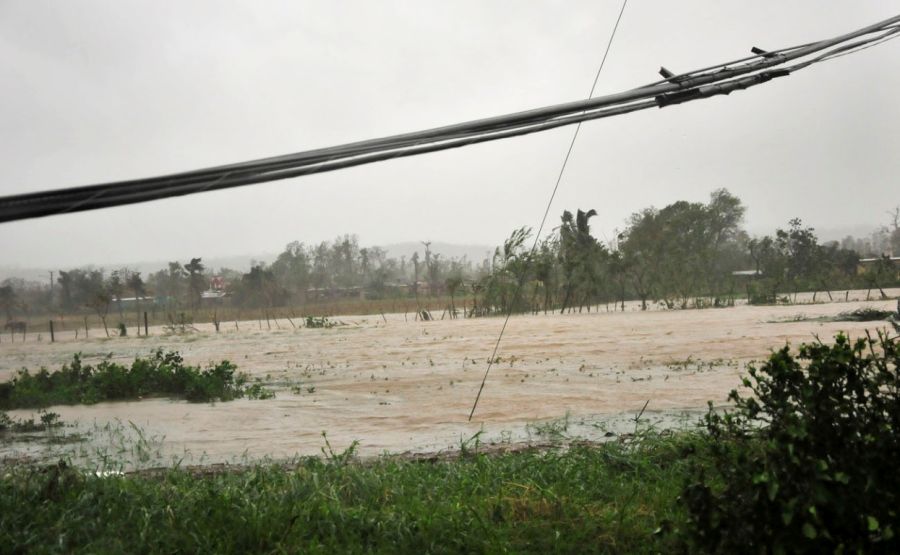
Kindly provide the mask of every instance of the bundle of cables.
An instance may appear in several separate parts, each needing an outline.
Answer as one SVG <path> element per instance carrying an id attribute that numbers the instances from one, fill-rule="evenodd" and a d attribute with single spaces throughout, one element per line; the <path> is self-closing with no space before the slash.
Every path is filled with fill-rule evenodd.
<path id="1" fill-rule="evenodd" d="M 532 133 L 655 107 L 664 107 L 743 90 L 792 73 L 823 61 L 855 52 L 897 37 L 900 32 L 900 15 L 838 37 L 772 51 L 764 51 L 754 47 L 751 56 L 678 75 L 661 68 L 664 79 L 638 88 L 610 95 L 425 130 L 279 156 L 156 177 L 14 195 L 0 198 L 0 222 L 109 207 L 278 180 L 479 143 Z"/>

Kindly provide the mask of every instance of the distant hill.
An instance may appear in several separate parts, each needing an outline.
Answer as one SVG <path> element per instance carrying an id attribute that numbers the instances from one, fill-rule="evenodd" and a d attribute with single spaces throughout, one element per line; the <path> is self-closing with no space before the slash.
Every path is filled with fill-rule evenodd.
<path id="1" fill-rule="evenodd" d="M 820 241 L 824 242 L 829 241 L 840 241 L 849 235 L 855 238 L 865 238 L 870 236 L 879 227 L 870 225 L 857 225 L 855 226 L 817 228 L 816 233 Z"/>
<path id="2" fill-rule="evenodd" d="M 492 256 L 495 247 L 484 245 L 460 245 L 448 243 L 436 242 L 430 244 L 430 251 L 435 254 L 440 254 L 443 259 L 459 258 L 466 257 L 470 261 L 474 263 L 479 263 L 483 260 Z M 380 246 L 386 250 L 389 257 L 396 258 L 404 256 L 408 259 L 417 251 L 422 258 L 424 256 L 425 246 L 419 242 L 404 242 Z"/>
<path id="3" fill-rule="evenodd" d="M 205 258 L 202 261 L 206 268 L 217 270 L 224 268 L 245 272 L 249 270 L 252 264 L 261 262 L 269 263 L 275 260 L 278 254 L 269 254 L 222 256 Z M 37 268 L 29 268 L 14 266 L 0 266 L 0 281 L 9 278 L 20 278 L 28 281 L 49 282 L 49 272 L 53 271 L 57 277 L 59 270 L 68 270 L 74 267 L 68 266 Z M 148 261 L 102 264 L 88 264 L 80 267 L 91 269 L 101 269 L 107 272 L 126 267 L 132 270 L 141 272 L 145 277 L 168 266 L 169 260 L 163 261 Z M 178 260 L 183 264 L 190 260 Z"/>
<path id="4" fill-rule="evenodd" d="M 255 263 L 272 263 L 277 257 L 278 253 L 264 253 L 253 255 L 240 255 L 204 257 L 202 261 L 206 268 L 217 270 L 224 268 L 245 272 Z M 494 248 L 486 245 L 459 245 L 447 243 L 434 242 L 430 246 L 431 251 L 445 259 L 466 257 L 476 265 L 492 254 Z M 19 278 L 32 281 L 49 283 L 50 270 L 58 277 L 58 271 L 72 269 L 65 266 L 59 267 L 31 268 L 10 266 L 0 266 L 0 281 L 9 278 Z M 108 272 L 124 267 L 141 272 L 144 276 L 167 267 L 169 260 L 101 264 L 88 264 L 83 267 L 101 269 Z M 424 258 L 424 245 L 417 242 L 405 242 L 383 246 L 389 257 L 396 258 L 404 256 L 408 259 L 417 251 Z M 182 263 L 186 263 L 190 260 L 178 260 Z"/>

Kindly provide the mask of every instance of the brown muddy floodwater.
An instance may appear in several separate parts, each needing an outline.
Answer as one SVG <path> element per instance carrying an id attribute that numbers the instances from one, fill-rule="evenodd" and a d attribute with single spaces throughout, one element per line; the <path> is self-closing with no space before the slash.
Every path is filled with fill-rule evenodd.
<path id="1" fill-rule="evenodd" d="M 623 312 L 596 312 L 512 317 L 472 423 L 467 418 L 503 320 L 499 318 L 415 322 L 410 314 L 336 318 L 347 324 L 329 329 L 295 329 L 283 319 L 271 331 L 255 322 L 223 323 L 221 333 L 202 325 L 196 334 L 164 337 L 162 329 L 151 329 L 151 337 L 99 338 L 103 330 L 92 330 L 89 341 L 64 333 L 54 344 L 33 337 L 11 344 L 7 335 L 0 344 L 0 380 L 8 380 L 19 367 L 56 369 L 79 350 L 89 362 L 108 356 L 126 362 L 160 347 L 180 351 L 188 362 L 200 365 L 226 358 L 276 391 L 276 399 L 205 404 L 159 399 L 52 408 L 65 422 L 77 424 L 56 433 L 52 441 L 5 440 L 0 446 L 0 458 L 47 458 L 66 453 L 89 462 L 106 457 L 131 458 L 130 466 L 157 464 L 179 459 L 186 464 L 319 454 L 324 430 L 336 452 L 358 439 L 360 454 L 436 451 L 455 447 L 481 429 L 487 441 L 522 441 L 563 426 L 534 424 L 568 416 L 566 434 L 587 436 L 634 427 L 634 416 L 649 399 L 646 415 L 657 424 L 670 425 L 680 414 L 694 420 L 709 400 L 722 405 L 729 391 L 740 384 L 739 376 L 748 362 L 764 358 L 772 349 L 813 339 L 815 333 L 825 340 L 842 330 L 854 336 L 885 323 L 790 321 L 798 317 L 830 316 L 864 306 L 893 310 L 895 301 L 853 301 L 866 293 L 853 292 L 849 302 L 719 309 L 641 312 L 632 304 Z M 62 435 L 86 434 L 87 441 L 69 444 Z M 28 418 L 32 411 L 10 411 L 11 416 Z"/>

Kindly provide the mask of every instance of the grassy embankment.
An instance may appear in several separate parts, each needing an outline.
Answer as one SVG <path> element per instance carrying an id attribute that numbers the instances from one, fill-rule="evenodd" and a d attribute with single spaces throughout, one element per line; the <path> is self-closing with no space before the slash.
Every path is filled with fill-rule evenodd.
<path id="1" fill-rule="evenodd" d="M 622 443 L 502 454 L 466 453 L 455 459 L 416 461 L 385 457 L 368 463 L 350 462 L 348 454 L 328 453 L 326 460 L 310 458 L 291 466 L 258 466 L 234 472 L 197 474 L 183 469 L 118 477 L 99 477 L 60 466 L 42 470 L 11 468 L 0 483 L 0 544 L 26 551 L 36 549 L 64 552 L 362 552 L 580 552 L 647 553 L 665 551 L 675 541 L 671 535 L 653 535 L 662 521 L 680 522 L 684 515 L 675 500 L 686 478 L 689 460 L 698 458 L 695 437 L 656 437 L 629 445 Z"/>

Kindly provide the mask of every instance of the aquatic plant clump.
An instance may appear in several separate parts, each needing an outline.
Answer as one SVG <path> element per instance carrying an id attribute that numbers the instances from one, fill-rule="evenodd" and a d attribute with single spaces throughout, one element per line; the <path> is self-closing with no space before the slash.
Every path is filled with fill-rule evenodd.
<path id="1" fill-rule="evenodd" d="M 834 318 L 835 321 L 854 321 L 861 322 L 886 320 L 898 313 L 888 310 L 884 310 L 868 307 L 864 307 L 852 311 L 840 313 L 837 317 Z"/>
<path id="2" fill-rule="evenodd" d="M 249 376 L 236 372 L 237 366 L 226 360 L 203 369 L 185 364 L 180 354 L 174 351 L 164 352 L 160 349 L 147 358 L 136 358 L 129 367 L 107 359 L 95 365 L 85 364 L 80 354 L 74 355 L 72 363 L 64 364 L 60 370 L 50 372 L 44 367 L 34 374 L 26 369 L 21 369 L 11 381 L 0 384 L 0 409 L 32 408 L 68 404 L 93 404 L 97 402 L 136 399 L 151 396 L 162 396 L 180 398 L 193 402 L 227 401 L 243 397 L 258 399 L 272 397 L 273 393 L 257 383 L 249 384 Z"/>

